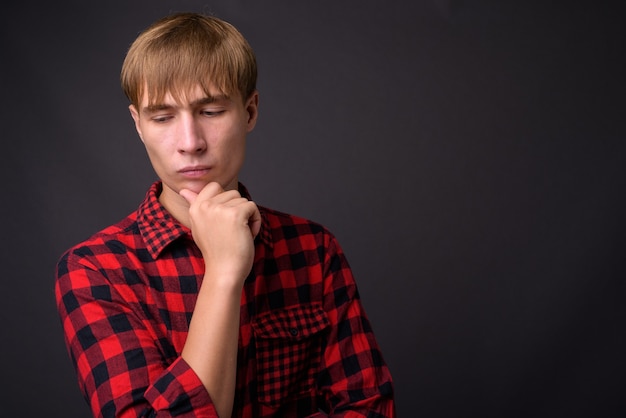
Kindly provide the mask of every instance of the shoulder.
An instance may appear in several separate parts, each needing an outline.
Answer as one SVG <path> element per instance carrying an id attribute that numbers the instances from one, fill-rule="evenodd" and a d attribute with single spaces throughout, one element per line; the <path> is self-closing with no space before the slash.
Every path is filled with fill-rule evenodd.
<path id="1" fill-rule="evenodd" d="M 260 205 L 259 209 L 263 216 L 264 216 L 268 226 L 272 231 L 279 230 L 290 231 L 297 235 L 327 235 L 332 236 L 332 234 L 324 225 L 306 218 L 272 209 Z"/>
<path id="2" fill-rule="evenodd" d="M 275 252 L 280 253 L 282 252 L 299 254 L 304 251 L 313 251 L 323 258 L 326 255 L 342 253 L 342 250 L 334 234 L 327 227 L 320 223 L 303 217 L 294 215 L 260 206 L 259 209 L 264 219 L 264 227 L 261 232 L 261 238 L 274 248 Z"/>
<path id="3" fill-rule="evenodd" d="M 137 248 L 138 237 L 140 238 L 138 226 L 136 220 L 136 213 L 134 212 L 118 222 L 100 230 L 86 239 L 72 246 L 63 253 L 58 264 L 75 263 L 79 263 L 83 261 L 90 264 L 97 264 L 109 255 L 118 255 L 127 253 L 133 248 Z"/>

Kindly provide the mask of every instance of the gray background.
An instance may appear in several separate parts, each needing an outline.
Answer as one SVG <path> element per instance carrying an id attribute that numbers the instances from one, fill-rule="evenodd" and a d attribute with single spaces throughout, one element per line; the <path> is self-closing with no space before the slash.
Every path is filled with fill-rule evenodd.
<path id="1" fill-rule="evenodd" d="M 1 47 L 2 180 L 2 323 L 0 416 L 87 417 L 63 342 L 52 293 L 54 265 L 64 249 L 125 216 L 139 204 L 154 176 L 135 133 L 117 79 L 125 51 L 140 29 L 170 11 L 205 11 L 231 21 L 244 33 L 257 53 L 260 69 L 260 121 L 249 139 L 249 152 L 242 178 L 258 203 L 321 221 L 337 235 L 353 267 L 366 308 L 396 382 L 398 411 L 401 417 L 608 417 L 626 414 L 625 197 L 625 35 L 623 2 L 524 2 L 433 0 L 408 2 L 358 1 L 138 1 L 120 2 L 15 2 L 2 10 Z"/>

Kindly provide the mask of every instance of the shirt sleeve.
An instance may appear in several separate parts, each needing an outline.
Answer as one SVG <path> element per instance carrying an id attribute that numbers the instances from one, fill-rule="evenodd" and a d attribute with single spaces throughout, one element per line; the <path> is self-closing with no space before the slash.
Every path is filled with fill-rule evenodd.
<path id="1" fill-rule="evenodd" d="M 218 417 L 209 395 L 196 374 L 180 356 L 168 365 L 155 340 L 155 336 L 131 306 L 141 306 L 130 286 L 112 286 L 106 276 L 107 272 L 84 257 L 68 252 L 57 264 L 55 287 L 55 296 L 68 350 L 77 374 L 79 386 L 95 417 Z"/>
<path id="2" fill-rule="evenodd" d="M 324 365 L 321 378 L 323 392 L 330 417 L 363 417 L 394 418 L 396 415 L 393 384 L 389 370 L 384 360 L 361 302 L 355 281 L 347 261 L 336 239 L 329 233 L 324 263 L 324 308 L 331 324 L 330 331 L 323 357 Z"/>

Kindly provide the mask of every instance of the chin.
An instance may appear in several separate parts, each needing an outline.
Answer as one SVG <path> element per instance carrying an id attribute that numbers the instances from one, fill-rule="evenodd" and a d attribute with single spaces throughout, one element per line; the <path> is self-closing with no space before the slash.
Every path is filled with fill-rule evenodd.
<path id="1" fill-rule="evenodd" d="M 210 181 L 194 181 L 192 182 L 188 182 L 182 185 L 179 190 L 182 189 L 186 189 L 190 190 L 195 193 L 198 194 L 203 190 L 206 185 L 210 183 Z"/>
<path id="2" fill-rule="evenodd" d="M 198 181 L 191 181 L 193 182 L 187 181 L 183 182 L 169 181 L 161 179 L 163 186 L 163 190 L 168 189 L 176 194 L 179 194 L 181 190 L 186 189 L 198 194 L 208 183 L 207 181 L 202 182 Z"/>

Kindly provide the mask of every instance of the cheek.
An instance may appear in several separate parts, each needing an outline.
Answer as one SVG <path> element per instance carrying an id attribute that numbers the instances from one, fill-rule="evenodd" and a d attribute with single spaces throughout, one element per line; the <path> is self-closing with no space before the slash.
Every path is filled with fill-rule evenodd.
<path id="1" fill-rule="evenodd" d="M 213 144 L 213 149 L 217 151 L 226 159 L 238 159 L 240 158 L 239 154 L 245 150 L 246 131 L 241 124 L 235 124 L 235 125 L 216 131 L 213 137 L 216 140 L 209 142 L 209 149 Z"/>
<path id="2" fill-rule="evenodd" d="M 245 133 L 241 132 L 238 132 L 237 135 L 231 138 L 232 139 L 228 145 L 227 153 L 229 154 L 231 160 L 238 163 L 244 158 L 246 143 Z"/>

